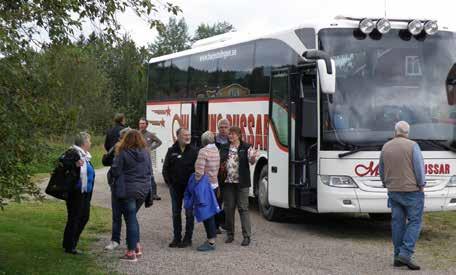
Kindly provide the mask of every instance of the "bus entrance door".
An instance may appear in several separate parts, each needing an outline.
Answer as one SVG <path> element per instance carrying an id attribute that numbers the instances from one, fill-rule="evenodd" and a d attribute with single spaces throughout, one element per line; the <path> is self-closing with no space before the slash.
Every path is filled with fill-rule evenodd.
<path id="1" fill-rule="evenodd" d="M 193 104 L 192 111 L 192 121 L 191 126 L 192 126 L 191 130 L 192 136 L 192 143 L 193 145 L 198 147 L 198 149 L 201 145 L 201 136 L 204 132 L 208 130 L 208 102 L 206 101 L 197 101 L 197 102 Z"/>
<path id="2" fill-rule="evenodd" d="M 307 66 L 300 67 L 290 74 L 290 154 L 290 207 L 311 210 L 317 209 L 317 156 L 318 116 L 317 105 L 316 72 L 314 64 L 306 64 Z"/>

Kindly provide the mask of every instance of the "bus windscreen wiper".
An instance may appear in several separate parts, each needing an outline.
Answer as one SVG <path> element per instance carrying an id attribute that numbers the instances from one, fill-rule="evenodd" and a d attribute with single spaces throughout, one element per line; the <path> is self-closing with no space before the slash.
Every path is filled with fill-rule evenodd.
<path id="1" fill-rule="evenodd" d="M 436 148 L 442 149 L 448 151 L 456 152 L 456 149 L 441 142 L 443 142 L 446 140 L 436 140 L 418 139 L 411 139 L 414 141 L 418 143 L 422 142 L 423 143 L 430 145 Z"/>
<path id="2" fill-rule="evenodd" d="M 344 153 L 340 153 L 338 156 L 339 158 L 343 158 L 350 155 L 354 154 L 361 151 L 370 150 L 381 150 L 382 146 L 381 145 L 378 145 L 374 146 L 358 146 L 354 148 L 354 149 Z"/>

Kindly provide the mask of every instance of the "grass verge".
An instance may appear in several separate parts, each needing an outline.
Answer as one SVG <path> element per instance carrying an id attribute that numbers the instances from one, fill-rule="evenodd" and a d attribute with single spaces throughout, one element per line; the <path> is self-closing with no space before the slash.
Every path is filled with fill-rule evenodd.
<path id="1" fill-rule="evenodd" d="M 64 253 L 61 245 L 64 227 L 66 220 L 66 211 L 65 206 L 62 202 L 50 201 L 15 204 L 9 204 L 4 211 L 0 211 L 0 274 L 107 274 L 107 271 L 96 265 L 95 256 L 88 253 L 81 256 L 68 255 Z M 82 235 L 78 248 L 84 251 L 88 251 L 90 243 L 96 241 L 100 234 L 109 232 L 110 218 L 109 210 L 97 207 L 92 207 L 90 220 Z"/>

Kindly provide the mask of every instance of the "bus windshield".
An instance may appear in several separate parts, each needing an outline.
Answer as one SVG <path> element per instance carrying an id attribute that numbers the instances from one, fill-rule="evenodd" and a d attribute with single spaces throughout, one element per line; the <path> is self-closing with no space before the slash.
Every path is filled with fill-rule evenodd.
<path id="1" fill-rule="evenodd" d="M 419 142 L 422 150 L 449 150 L 456 146 L 456 42 L 454 33 L 442 31 L 432 36 L 412 37 L 404 30 L 393 30 L 381 36 L 363 36 L 353 29 L 322 29 L 319 34 L 320 48 L 334 58 L 336 65 L 336 93 L 332 95 L 322 94 L 321 106 L 322 114 L 322 150 L 353 150 L 357 149 L 376 150 L 394 136 L 394 126 L 397 121 L 404 120 L 411 124 L 410 138 Z"/>

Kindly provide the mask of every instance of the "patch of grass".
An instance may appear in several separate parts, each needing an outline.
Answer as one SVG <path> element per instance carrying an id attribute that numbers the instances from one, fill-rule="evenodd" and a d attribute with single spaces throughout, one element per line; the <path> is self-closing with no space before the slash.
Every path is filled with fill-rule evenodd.
<path id="1" fill-rule="evenodd" d="M 43 153 L 41 158 L 36 160 L 31 163 L 29 167 L 32 175 L 39 174 L 45 174 L 49 175 L 55 167 L 55 163 L 62 153 L 63 153 L 72 145 L 62 140 L 54 139 L 54 140 L 45 142 L 45 148 L 43 149 L 44 153 Z M 92 147 L 90 151 L 92 158 L 92 163 L 95 168 L 100 168 L 103 166 L 101 161 L 102 157 L 105 152 L 103 144 L 104 138 L 100 136 L 93 136 L 91 140 L 92 142 Z"/>
<path id="2" fill-rule="evenodd" d="M 66 220 L 66 211 L 64 203 L 50 201 L 17 204 L 13 203 L 7 206 L 4 211 L 0 213 L 0 274 L 104 274 L 108 272 L 95 264 L 95 256 L 88 253 L 81 256 L 70 255 L 63 253 L 62 244 L 63 231 Z M 81 237 L 78 248 L 87 252 L 91 242 L 97 239 L 97 235 L 110 231 L 109 210 L 92 206 L 90 220 Z"/>
<path id="3" fill-rule="evenodd" d="M 424 251 L 432 256 L 431 260 L 428 262 L 435 268 L 443 269 L 453 267 L 456 265 L 456 249 L 454 249 L 454 245 L 456 242 L 456 212 L 436 212 L 434 213 L 426 213 L 424 219 L 424 227 L 420 239 L 417 243 L 417 251 L 423 250 Z"/>

